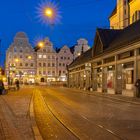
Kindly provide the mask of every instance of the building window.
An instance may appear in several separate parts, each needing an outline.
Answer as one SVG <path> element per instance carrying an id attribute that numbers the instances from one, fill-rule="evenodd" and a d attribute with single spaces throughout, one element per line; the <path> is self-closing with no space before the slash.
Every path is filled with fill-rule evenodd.
<path id="1" fill-rule="evenodd" d="M 25 63 L 26 68 L 28 65 L 28 63 Z"/>
<path id="2" fill-rule="evenodd" d="M 70 57 L 68 57 L 68 60 L 70 60 Z"/>
<path id="3" fill-rule="evenodd" d="M 63 63 L 63 66 L 65 66 L 65 63 Z"/>
<path id="4" fill-rule="evenodd" d="M 21 54 L 23 52 L 21 48 L 20 51 Z"/>
<path id="5" fill-rule="evenodd" d="M 22 63 L 20 63 L 20 66 L 22 66 Z"/>
<path id="6" fill-rule="evenodd" d="M 60 58 L 63 60 L 63 57 Z"/>
<path id="7" fill-rule="evenodd" d="M 48 65 L 49 68 L 51 66 L 49 62 Z"/>
<path id="8" fill-rule="evenodd" d="M 54 55 L 53 57 L 52 55 L 52 59 L 55 59 Z"/>
<path id="9" fill-rule="evenodd" d="M 42 74 L 40 70 L 39 72 L 40 76 Z"/>
<path id="10" fill-rule="evenodd" d="M 56 64 L 52 63 L 52 67 L 55 67 L 55 65 Z"/>
<path id="11" fill-rule="evenodd" d="M 63 71 L 63 74 L 65 74 L 65 71 Z"/>
<path id="12" fill-rule="evenodd" d="M 31 65 L 32 68 L 34 66 L 32 62 Z"/>
<path id="13" fill-rule="evenodd" d="M 38 55 L 38 58 L 42 58 L 42 55 Z"/>
<path id="14" fill-rule="evenodd" d="M 47 58 L 46 55 L 43 55 L 43 58 Z"/>
<path id="15" fill-rule="evenodd" d="M 22 58 L 22 55 L 20 55 L 20 58 Z"/>
<path id="16" fill-rule="evenodd" d="M 61 75 L 61 71 L 59 71 L 59 77 Z"/>
<path id="17" fill-rule="evenodd" d="M 135 11 L 135 12 L 132 17 L 132 23 L 135 22 L 140 19 L 140 11 Z"/>
<path id="18" fill-rule="evenodd" d="M 14 48 L 14 52 L 17 52 L 16 48 Z"/>
<path id="19" fill-rule="evenodd" d="M 43 67 L 46 67 L 46 63 L 43 63 Z"/>
<path id="20" fill-rule="evenodd" d="M 44 76 L 46 73 L 46 71 L 43 71 Z"/>
<path id="21" fill-rule="evenodd" d="M 40 68 L 42 66 L 40 62 L 38 65 Z"/>
<path id="22" fill-rule="evenodd" d="M 43 52 L 46 52 L 46 49 L 43 49 Z"/>
<path id="23" fill-rule="evenodd" d="M 52 74 L 50 73 L 52 72 L 48 71 L 48 75 Z"/>

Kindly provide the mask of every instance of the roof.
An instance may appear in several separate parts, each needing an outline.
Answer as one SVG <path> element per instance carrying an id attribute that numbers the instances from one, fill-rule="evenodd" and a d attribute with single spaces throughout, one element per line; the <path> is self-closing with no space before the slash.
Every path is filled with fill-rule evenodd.
<path id="1" fill-rule="evenodd" d="M 27 38 L 27 36 L 25 32 L 20 32 L 16 33 L 15 39 L 16 38 Z"/>
<path id="2" fill-rule="evenodd" d="M 72 62 L 69 66 L 69 68 L 71 68 L 85 63 L 96 57 L 100 56 L 102 54 L 125 47 L 127 47 L 128 44 L 133 43 L 137 41 L 140 41 L 140 29 L 139 31 L 140 24 L 140 20 L 138 20 L 138 21 L 132 24 L 126 28 L 124 29 L 119 30 L 107 29 L 97 29 L 97 33 L 95 34 L 99 33 L 99 36 L 103 45 L 103 52 L 100 54 L 92 57 L 92 50 L 99 46 L 95 46 L 84 53 Z"/>
<path id="3" fill-rule="evenodd" d="M 117 48 L 121 48 L 125 45 L 129 44 L 137 40 L 140 40 L 140 29 L 139 31 L 140 25 L 140 20 L 137 21 L 129 26 L 122 30 L 121 29 L 119 34 L 117 34 L 117 35 L 112 41 L 109 45 L 108 50 L 117 49 Z"/>
<path id="4" fill-rule="evenodd" d="M 90 48 L 90 49 L 82 54 L 73 61 L 69 66 L 69 68 L 71 68 L 78 65 L 83 64 L 91 59 L 92 59 L 92 48 Z"/>
<path id="5" fill-rule="evenodd" d="M 117 35 L 121 33 L 121 30 L 108 29 L 104 29 L 98 28 L 97 31 L 98 32 L 102 43 L 104 47 L 105 48 L 109 47 L 107 46 L 113 41 L 111 40 L 115 40 L 114 39 Z"/>

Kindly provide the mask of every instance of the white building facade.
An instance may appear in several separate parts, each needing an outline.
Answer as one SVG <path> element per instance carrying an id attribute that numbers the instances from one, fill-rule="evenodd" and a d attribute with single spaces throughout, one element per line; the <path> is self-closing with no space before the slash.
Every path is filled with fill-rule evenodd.
<path id="1" fill-rule="evenodd" d="M 56 71 L 56 57 L 57 55 L 55 50 L 54 50 L 52 42 L 49 42 L 51 41 L 47 38 L 42 42 L 44 42 L 44 46 L 37 51 L 37 79 L 36 79 L 38 83 L 41 82 L 50 83 L 48 82 L 56 81 L 57 72 Z"/>
<path id="2" fill-rule="evenodd" d="M 69 47 L 67 46 L 65 46 L 61 48 L 57 54 L 57 71 L 58 81 L 67 81 L 67 66 L 72 63 L 73 59 L 73 54 L 71 52 Z"/>
<path id="3" fill-rule="evenodd" d="M 86 39 L 82 39 L 82 38 L 78 40 L 77 43 L 77 44 L 74 48 L 74 59 L 75 59 L 83 53 L 90 49 L 89 44 L 88 46 L 88 41 Z"/>
<path id="4" fill-rule="evenodd" d="M 34 50 L 29 42 L 29 40 L 27 36 L 24 32 L 20 32 L 18 33 L 17 33 L 12 44 L 11 44 L 6 53 L 6 74 L 9 80 L 9 82 L 14 82 L 15 79 L 19 79 L 21 83 L 35 83 L 36 67 L 36 52 L 35 54 Z"/>
<path id="5" fill-rule="evenodd" d="M 70 48 L 66 45 L 59 49 L 59 51 L 55 50 L 53 46 L 53 43 L 48 39 L 50 38 L 45 38 L 42 42 L 42 46 L 38 46 L 33 49 L 25 32 L 18 32 L 15 37 L 13 42 L 7 50 L 6 55 L 6 62 L 5 66 L 6 66 L 5 70 L 7 78 L 8 78 L 11 83 L 15 81 L 15 79 L 20 79 L 18 80 L 22 83 L 39 83 L 66 82 L 68 74 L 67 73 L 67 68 L 73 61 L 73 60 L 84 52 L 85 52 L 89 49 L 88 42 L 87 40 L 83 39 L 79 39 L 78 41 L 78 45 L 74 47 L 74 53 L 72 52 Z"/>

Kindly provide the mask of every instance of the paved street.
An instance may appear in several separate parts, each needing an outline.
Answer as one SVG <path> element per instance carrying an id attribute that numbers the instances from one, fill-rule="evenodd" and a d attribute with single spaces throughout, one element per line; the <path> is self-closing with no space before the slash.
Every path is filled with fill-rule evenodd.
<path id="1" fill-rule="evenodd" d="M 139 131 L 140 133 L 140 115 L 139 111 L 140 105 L 137 105 L 126 102 L 123 102 L 119 100 L 107 98 L 102 96 L 99 96 L 87 95 L 86 92 L 81 94 L 81 92 L 74 90 L 62 88 L 49 88 L 45 89 L 41 88 L 37 90 L 39 91 L 38 92 L 42 93 L 49 114 L 53 115 L 57 122 L 59 122 L 63 125 L 63 129 L 65 126 L 69 130 L 69 134 L 76 136 L 76 138 L 81 139 L 85 139 L 108 140 L 119 139 L 138 140 L 140 136 Z M 62 139 L 62 135 L 61 131 L 62 129 L 61 128 L 60 133 L 55 133 L 55 128 L 50 126 L 52 131 L 54 129 L 54 133 L 58 139 Z M 52 135 L 52 140 L 56 137 Z"/>
<path id="2" fill-rule="evenodd" d="M 44 87 L 35 87 L 23 87 L 20 91 L 16 92 L 12 91 L 6 95 L 0 96 L 0 140 L 31 140 L 35 139 L 36 129 L 32 125 L 32 121 L 30 107 L 31 109 L 31 102 L 33 105 L 34 115 L 36 123 L 36 126 L 41 133 L 36 135 L 42 135 L 42 139 L 46 140 L 50 139 L 69 140 L 75 140 L 77 139 L 86 140 L 140 140 L 140 118 L 139 107 L 140 109 L 139 99 L 124 97 L 109 95 L 111 96 L 100 95 L 93 93 L 88 94 L 88 92 L 65 88 L 51 87 L 46 88 Z M 41 139 L 41 137 L 36 139 L 37 140 Z"/>

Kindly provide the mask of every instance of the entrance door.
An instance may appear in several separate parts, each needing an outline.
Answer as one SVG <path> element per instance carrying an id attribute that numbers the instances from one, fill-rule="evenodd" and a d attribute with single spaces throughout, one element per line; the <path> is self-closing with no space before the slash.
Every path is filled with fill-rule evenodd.
<path id="1" fill-rule="evenodd" d="M 117 65 L 117 69 L 116 67 L 117 71 L 116 69 L 117 74 L 116 85 L 117 88 L 116 89 L 117 94 L 122 94 L 122 64 Z"/>
<path id="2" fill-rule="evenodd" d="M 45 82 L 45 79 L 43 78 L 41 78 L 41 82 Z"/>

